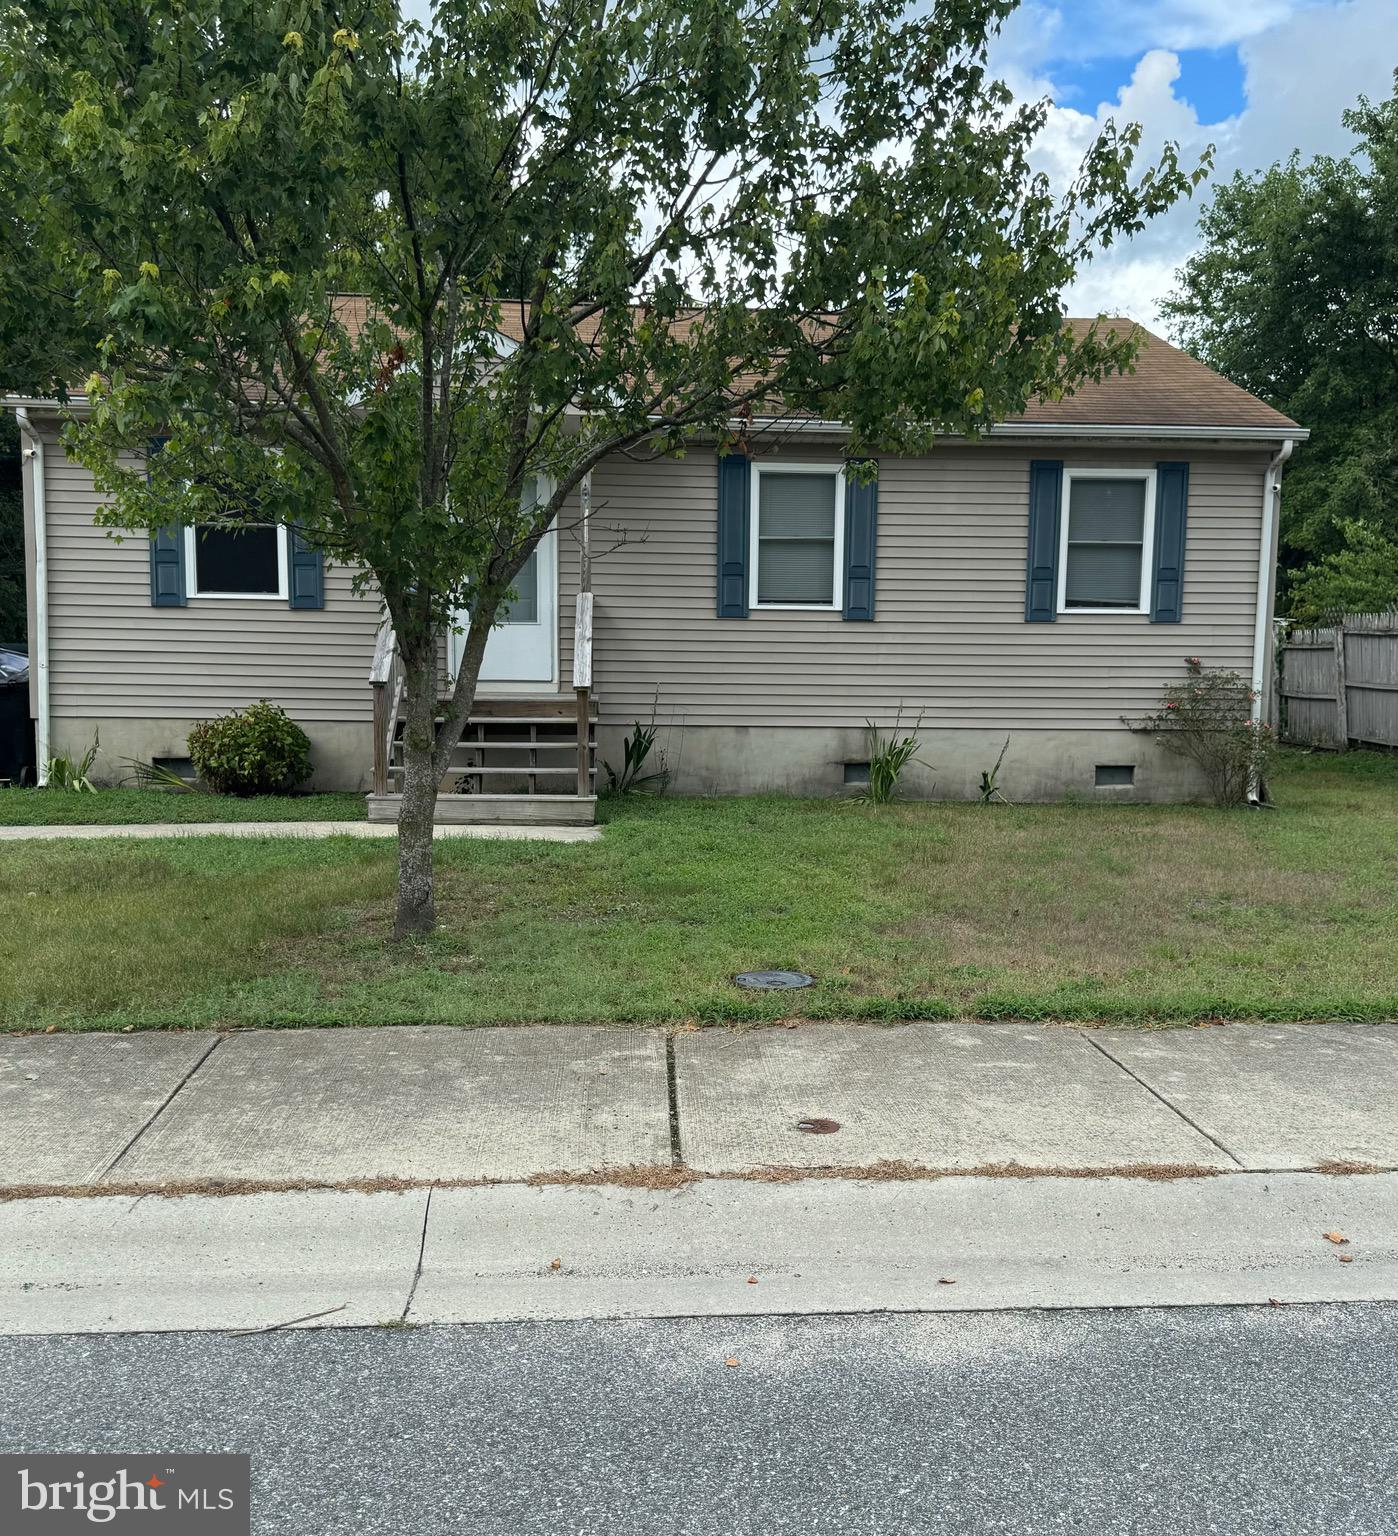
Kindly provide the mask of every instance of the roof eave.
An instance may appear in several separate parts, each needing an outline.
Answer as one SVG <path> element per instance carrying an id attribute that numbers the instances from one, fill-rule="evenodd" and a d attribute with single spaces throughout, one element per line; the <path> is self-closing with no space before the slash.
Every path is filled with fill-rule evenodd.
<path id="1" fill-rule="evenodd" d="M 1286 423 L 1271 425 L 1225 425 L 1126 423 L 1042 423 L 1028 420 L 993 424 L 986 435 L 997 438 L 1036 439 L 1130 439 L 1275 443 L 1290 439 L 1296 442 L 1306 441 L 1310 435 L 1309 429 Z M 765 428 L 779 428 L 784 431 L 843 435 L 848 428 L 837 421 L 773 417 L 731 422 L 732 429 L 755 431 Z M 956 434 L 940 434 L 949 437 L 960 437 Z"/>

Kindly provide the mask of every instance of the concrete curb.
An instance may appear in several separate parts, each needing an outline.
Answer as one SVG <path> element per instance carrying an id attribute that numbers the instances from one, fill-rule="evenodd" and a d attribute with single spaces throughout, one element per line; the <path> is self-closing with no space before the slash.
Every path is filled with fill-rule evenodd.
<path id="1" fill-rule="evenodd" d="M 768 1185 L 705 1181 L 677 1191 L 500 1187 L 368 1194 L 329 1192 L 174 1198 L 20 1201 L 1 1206 L 0 1332 L 11 1334 L 142 1332 L 613 1318 L 957 1311 L 1398 1300 L 1398 1175 L 1235 1174 L 1163 1184 L 1134 1179 L 1008 1181 L 970 1177 L 931 1183 L 809 1182 Z"/>

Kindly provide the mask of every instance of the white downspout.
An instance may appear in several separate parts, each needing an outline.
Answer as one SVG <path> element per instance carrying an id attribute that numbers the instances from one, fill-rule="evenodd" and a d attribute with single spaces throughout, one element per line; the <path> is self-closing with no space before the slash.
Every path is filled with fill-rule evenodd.
<path id="1" fill-rule="evenodd" d="M 1262 516 L 1260 535 L 1256 615 L 1253 650 L 1251 689 L 1252 693 L 1251 720 L 1254 727 L 1261 723 L 1266 680 L 1265 669 L 1273 606 L 1273 582 L 1276 559 L 1275 547 L 1282 468 L 1293 452 L 1295 440 L 1288 438 L 1268 463 L 1264 477 Z M 1250 804 L 1259 804 L 1261 787 L 1254 776 L 1248 787 L 1248 799 Z"/>
<path id="2" fill-rule="evenodd" d="M 47 764 L 51 754 L 47 553 L 45 454 L 43 439 L 31 421 L 27 409 L 16 408 L 16 419 L 21 433 L 29 445 L 26 455 L 31 462 L 34 517 L 35 656 L 31 658 L 35 682 L 36 708 L 36 748 L 37 782 L 42 787 L 47 781 Z"/>

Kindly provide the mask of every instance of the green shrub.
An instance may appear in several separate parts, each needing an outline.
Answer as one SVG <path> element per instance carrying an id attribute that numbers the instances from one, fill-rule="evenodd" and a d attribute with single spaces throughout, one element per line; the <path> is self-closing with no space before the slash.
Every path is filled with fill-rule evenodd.
<path id="1" fill-rule="evenodd" d="M 214 792 L 242 796 L 287 792 L 302 783 L 311 773 L 310 742 L 304 731 L 292 721 L 281 707 L 262 699 L 246 709 L 195 726 L 188 736 L 188 751 L 198 775 Z"/>

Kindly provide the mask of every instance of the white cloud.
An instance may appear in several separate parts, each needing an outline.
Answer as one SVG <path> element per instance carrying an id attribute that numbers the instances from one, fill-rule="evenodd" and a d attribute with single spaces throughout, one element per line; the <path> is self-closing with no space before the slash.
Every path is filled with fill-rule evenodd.
<path id="1" fill-rule="evenodd" d="M 1394 0 L 1338 0 L 1302 7 L 1292 3 L 1225 3 L 1221 0 L 1170 0 L 1162 6 L 1118 5 L 1114 26 L 1124 36 L 1133 25 L 1159 45 L 1146 50 L 1116 101 L 1089 113 L 1053 106 L 1035 153 L 1036 162 L 1061 186 L 1066 185 L 1084 148 L 1108 117 L 1143 124 L 1140 164 L 1150 163 L 1168 139 L 1177 142 L 1188 165 L 1211 143 L 1216 146 L 1214 174 L 1193 198 L 1152 223 L 1143 233 L 1100 256 L 1066 296 L 1071 313 L 1127 313 L 1149 325 L 1159 325 L 1158 303 L 1173 288 L 1174 272 L 1197 246 L 1196 219 L 1212 183 L 1283 160 L 1296 148 L 1305 159 L 1319 153 L 1344 154 L 1353 144 L 1340 116 L 1362 93 L 1379 100 L 1391 95 L 1396 62 Z M 993 61 L 1021 100 L 1054 93 L 1043 60 L 1066 57 L 1064 16 L 1053 7 L 1031 0 L 997 46 Z M 1179 65 L 1172 47 L 1220 45 L 1236 41 L 1244 72 L 1245 110 L 1218 123 L 1201 123 L 1194 108 L 1176 94 Z M 1099 39 L 1093 53 L 1109 56 L 1113 49 Z"/>

